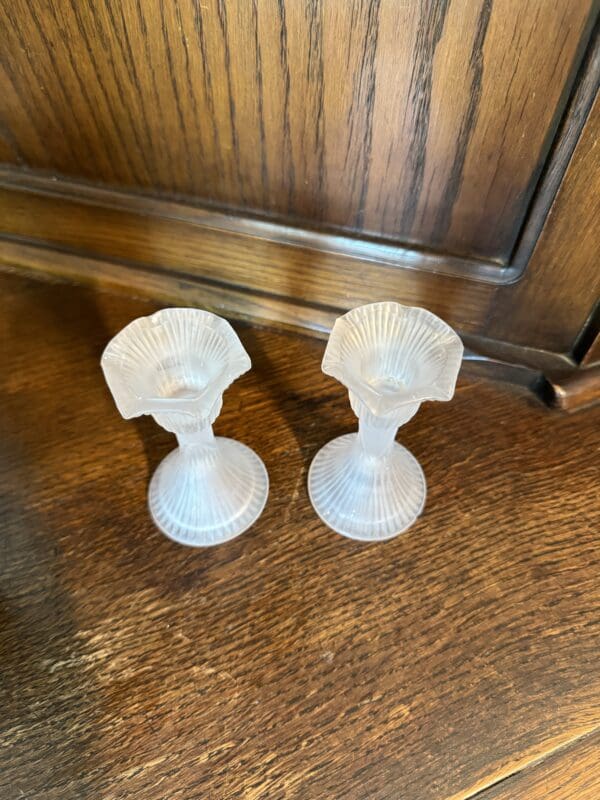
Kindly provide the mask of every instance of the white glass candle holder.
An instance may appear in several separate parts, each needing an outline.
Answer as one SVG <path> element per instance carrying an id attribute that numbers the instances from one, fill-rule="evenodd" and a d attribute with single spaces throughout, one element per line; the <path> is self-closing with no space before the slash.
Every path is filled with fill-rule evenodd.
<path id="1" fill-rule="evenodd" d="M 184 308 L 170 308 L 133 321 L 112 339 L 102 355 L 101 366 L 119 411 L 125 420 L 149 413 L 159 425 L 177 436 L 179 446 L 163 460 L 152 477 L 149 489 L 149 509 L 155 523 L 168 537 L 180 543 L 195 546 L 214 545 L 234 538 L 252 525 L 262 512 L 268 495 L 268 476 L 263 462 L 250 448 L 232 439 L 214 436 L 212 426 L 222 407 L 222 394 L 231 383 L 250 368 L 251 362 L 238 337 L 228 322 L 206 311 Z"/>
<path id="2" fill-rule="evenodd" d="M 368 541 L 386 540 L 408 529 L 422 512 L 426 496 L 426 483 L 422 469 L 413 455 L 395 440 L 398 428 L 413 417 L 424 400 L 450 400 L 453 395 L 464 348 L 459 337 L 446 323 L 425 309 L 408 307 L 392 302 L 380 302 L 359 307 L 337 319 L 329 338 L 322 364 L 323 372 L 334 377 L 348 388 L 351 406 L 359 421 L 359 432 L 345 435 L 331 441 L 316 454 L 309 471 L 308 486 L 311 501 L 318 515 L 333 530 L 350 538 Z"/>

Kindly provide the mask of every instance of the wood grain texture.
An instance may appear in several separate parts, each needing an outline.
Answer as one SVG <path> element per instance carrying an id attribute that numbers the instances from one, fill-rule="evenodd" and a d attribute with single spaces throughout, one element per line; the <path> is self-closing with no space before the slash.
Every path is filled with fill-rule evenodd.
<path id="1" fill-rule="evenodd" d="M 581 340 L 581 332 L 600 293 L 600 277 L 595 262 L 597 220 L 600 216 L 594 188 L 595 175 L 600 175 L 594 143 L 597 135 L 600 107 L 595 107 L 587 121 L 533 261 L 520 278 L 512 267 L 501 270 L 472 262 L 467 270 L 460 260 L 428 252 L 328 235 L 186 205 L 8 169 L 0 170 L 0 262 L 111 287 L 170 302 L 202 303 L 235 316 L 321 332 L 328 329 L 337 314 L 362 303 L 389 299 L 430 308 L 464 334 L 490 340 L 483 353 L 545 369 L 549 359 L 570 358 Z M 523 348 L 531 350 L 537 360 L 533 363 Z"/>
<path id="2" fill-rule="evenodd" d="M 216 432 L 241 439 L 264 456 L 272 483 L 266 512 L 251 531 L 222 547 L 200 552 L 176 546 L 153 530 L 144 504 L 148 476 L 174 441 L 149 420 L 125 423 L 118 416 L 98 368 L 99 356 L 107 340 L 130 319 L 155 310 L 153 304 L 61 285 L 51 285 L 0 275 L 0 493 L 1 701 L 0 795 L 45 800 L 228 800 L 232 799 L 465 800 L 600 726 L 599 617 L 598 410 L 554 417 L 537 403 L 484 382 L 462 379 L 452 404 L 426 404 L 400 438 L 422 460 L 430 490 L 424 516 L 408 534 L 381 546 L 365 546 L 328 532 L 313 514 L 304 487 L 310 458 L 326 440 L 355 426 L 344 390 L 321 374 L 322 342 L 239 326 L 255 368 L 228 390 Z M 583 800 L 574 776 L 560 800 Z"/>
<path id="3" fill-rule="evenodd" d="M 421 244 L 449 253 L 506 261 L 511 253 L 562 114 L 597 10 L 592 0 L 423 0 L 399 3 L 395 0 L 251 0 L 175 0 L 101 0 L 90 5 L 67 0 L 4 0 L 0 22 L 4 54 L 1 71 L 0 156 L 8 162 L 120 186 L 193 197 L 216 204 Z"/>
<path id="4" fill-rule="evenodd" d="M 562 118 L 549 156 L 544 164 L 542 174 L 531 202 L 527 217 L 520 234 L 519 239 L 510 260 L 512 267 L 522 272 L 528 264 L 542 229 L 578 143 L 596 97 L 600 83 L 600 21 L 596 21 L 596 25 L 592 30 L 586 52 L 574 84 L 573 91 Z"/>
<path id="5" fill-rule="evenodd" d="M 54 195 L 50 186 L 50 193 L 33 193 L 0 187 L 1 230 L 5 237 L 1 242 L 5 262 L 23 263 L 14 257 L 22 244 L 41 244 L 54 248 L 54 257 L 44 262 L 50 270 L 60 273 L 65 269 L 61 249 L 89 260 L 79 277 L 85 281 L 87 273 L 100 282 L 108 269 L 94 260 L 109 261 L 109 271 L 128 269 L 125 281 L 133 292 L 148 294 L 148 283 L 169 275 L 181 282 L 180 294 L 185 302 L 186 287 L 197 281 L 199 292 L 208 284 L 224 289 L 239 289 L 250 295 L 262 295 L 262 304 L 268 308 L 270 301 L 305 304 L 304 316 L 310 321 L 310 311 L 316 307 L 338 310 L 373 300 L 397 299 L 428 306 L 450 321 L 464 321 L 464 326 L 477 330 L 487 315 L 486 300 L 492 296 L 493 284 L 454 280 L 447 275 L 391 268 L 372 261 L 341 253 L 321 251 L 245 234 L 235 234 L 177 216 L 148 212 L 145 201 L 118 207 Z"/>
<path id="6" fill-rule="evenodd" d="M 595 101 L 568 168 L 522 280 L 496 294 L 487 329 L 488 336 L 495 338 L 510 325 L 512 341 L 538 348 L 553 337 L 560 349 L 571 349 L 575 347 L 584 323 L 588 321 L 600 298 L 600 271 L 598 264 L 600 201 L 600 94 Z"/>
<path id="7" fill-rule="evenodd" d="M 43 224 L 44 217 L 69 213 L 69 209 L 51 208 L 49 198 L 120 212 L 164 221 L 170 220 L 219 233 L 245 237 L 244 248 L 253 246 L 246 239 L 251 237 L 322 253 L 328 253 L 397 269 L 408 269 L 466 278 L 499 285 L 512 283 L 523 271 L 509 266 L 501 267 L 495 262 L 441 254 L 379 239 L 363 238 L 296 226 L 282 220 L 277 221 L 221 211 L 212 208 L 155 198 L 137 193 L 118 191 L 83 182 L 49 177 L 45 174 L 0 165 L 0 189 L 7 191 L 0 196 L 3 212 L 0 227 L 0 235 L 42 238 L 49 235 Z M 27 195 L 44 195 L 46 210 L 40 214 L 40 226 L 36 225 L 40 206 L 27 210 L 27 203 L 37 203 Z M 64 237 L 59 226 L 54 233 L 57 243 Z M 197 231 L 190 231 L 186 235 L 193 236 Z M 52 218 L 51 230 L 57 224 Z M 70 229 L 76 226 L 65 221 Z"/>
<path id="8" fill-rule="evenodd" d="M 596 732 L 562 749 L 529 768 L 503 781 L 498 785 L 478 795 L 476 800 L 564 800 L 572 797 L 578 800 L 596 800 L 600 795 L 600 734 Z"/>
<path id="9" fill-rule="evenodd" d="M 339 312 L 331 308 L 308 306 L 290 299 L 280 299 L 258 293 L 249 293 L 240 288 L 201 283 L 167 272 L 149 270 L 142 273 L 125 265 L 47 249 L 21 243 L 0 241 L 0 265 L 3 270 L 49 280 L 57 278 L 106 290 L 132 295 L 175 305 L 200 306 L 219 314 L 281 330 L 312 334 L 323 339 L 327 337 Z M 578 365 L 567 355 L 516 346 L 463 332 L 462 337 L 469 351 L 465 357 L 470 372 L 524 386 L 537 393 L 540 388 L 545 402 L 556 407 L 556 396 L 548 383 L 538 384 L 544 372 L 565 378 L 578 371 Z"/>

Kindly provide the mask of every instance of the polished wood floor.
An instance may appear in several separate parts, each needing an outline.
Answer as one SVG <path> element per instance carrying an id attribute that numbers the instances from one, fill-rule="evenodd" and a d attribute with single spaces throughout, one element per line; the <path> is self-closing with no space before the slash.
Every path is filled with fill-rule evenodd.
<path id="1" fill-rule="evenodd" d="M 600 795 L 600 609 L 599 408 L 568 415 L 547 410 L 529 395 L 465 376 L 452 403 L 427 404 L 399 435 L 425 468 L 430 491 L 424 516 L 407 534 L 382 545 L 355 544 L 329 531 L 315 517 L 306 494 L 306 471 L 313 454 L 329 439 L 356 426 L 343 388 L 320 373 L 323 342 L 238 325 L 255 368 L 228 390 L 216 430 L 248 444 L 264 457 L 272 489 L 266 511 L 252 530 L 228 544 L 202 551 L 173 545 L 151 526 L 144 499 L 149 475 L 175 441 L 149 419 L 126 422 L 119 417 L 98 367 L 106 341 L 130 319 L 153 311 L 151 303 L 3 274 L 0 280 L 0 797 L 48 800 L 279 800 L 519 800 L 596 800 Z"/>

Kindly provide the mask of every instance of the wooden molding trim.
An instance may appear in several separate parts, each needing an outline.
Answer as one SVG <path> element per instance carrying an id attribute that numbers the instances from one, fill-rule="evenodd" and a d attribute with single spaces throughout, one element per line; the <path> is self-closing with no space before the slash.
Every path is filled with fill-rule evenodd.
<path id="1" fill-rule="evenodd" d="M 518 278 L 522 270 L 496 262 L 437 253 L 380 239 L 355 237 L 332 231 L 324 231 L 301 227 L 249 215 L 244 215 L 158 198 L 144 194 L 121 191 L 64 178 L 57 178 L 8 167 L 0 167 L 0 189 L 13 190 L 120 212 L 148 215 L 157 220 L 167 220 L 228 234 L 259 239 L 280 245 L 305 249 L 319 253 L 335 255 L 376 265 L 400 269 L 416 270 L 498 285 L 509 284 Z"/>
<path id="2" fill-rule="evenodd" d="M 9 270 L 14 269 L 37 276 L 58 278 L 95 287 L 99 289 L 123 293 L 168 304 L 199 306 L 227 317 L 326 337 L 339 311 L 247 291 L 240 287 L 223 285 L 205 280 L 200 280 L 181 273 L 86 256 L 37 244 L 0 237 L 0 267 Z"/>
<path id="3" fill-rule="evenodd" d="M 538 393 L 547 404 L 565 411 L 574 411 L 594 405 L 600 401 L 600 363 L 589 367 L 577 368 L 569 372 L 555 375 L 551 373 L 544 375 L 538 388 Z"/>
<path id="4" fill-rule="evenodd" d="M 495 279 L 498 269 L 490 267 L 487 281 L 481 272 L 475 281 L 460 273 L 458 261 L 439 256 L 419 255 L 403 248 L 387 248 L 401 254 L 405 262 L 376 260 L 368 242 L 311 232 L 133 194 L 10 170 L 0 171 L 0 233 L 5 263 L 13 259 L 17 245 L 35 247 L 24 260 L 36 269 L 86 280 L 91 269 L 100 281 L 111 281 L 117 264 L 126 269 L 125 284 L 142 294 L 168 298 L 156 285 L 188 287 L 178 293 L 179 299 L 204 297 L 228 297 L 227 310 L 230 315 L 252 317 L 279 324 L 290 324 L 313 330 L 328 330 L 330 319 L 359 304 L 392 298 L 408 304 L 425 305 L 466 335 L 482 335 L 497 291 L 502 288 Z M 42 247 L 49 248 L 54 254 L 42 255 Z M 373 245 L 382 256 L 384 246 Z M 421 269 L 426 258 L 430 268 Z"/>
<path id="5" fill-rule="evenodd" d="M 229 317 L 306 333 L 325 338 L 341 310 L 316 306 L 247 291 L 239 287 L 226 287 L 211 282 L 194 280 L 184 275 L 104 259 L 92 258 L 31 243 L 0 238 L 0 266 L 4 269 L 13 269 L 47 278 L 52 276 L 109 290 L 180 305 L 198 305 Z M 588 405 L 600 399 L 600 370 L 581 370 L 567 355 L 521 347 L 475 335 L 462 334 L 467 348 L 465 352 L 465 368 L 470 372 L 521 386 L 537 393 L 548 405 L 571 411 Z M 544 373 L 554 376 L 548 379 Z"/>
<path id="6" fill-rule="evenodd" d="M 410 265 L 409 251 L 404 251 L 407 263 L 401 268 L 362 257 L 357 249 L 353 253 L 314 248 L 310 232 L 303 244 L 288 231 L 276 237 L 266 234 L 263 223 L 160 200 L 49 178 L 6 172 L 0 182 L 0 236 L 6 249 L 18 243 L 45 247 L 55 251 L 54 259 L 36 256 L 37 268 L 59 273 L 64 268 L 56 262 L 56 252 L 78 256 L 89 263 L 99 279 L 108 280 L 108 264 L 128 267 L 126 283 L 144 295 L 146 284 L 156 289 L 156 282 L 190 287 L 195 284 L 194 297 L 206 292 L 231 297 L 252 296 L 262 308 L 259 318 L 281 323 L 280 308 L 302 308 L 302 327 L 318 328 L 323 311 L 330 311 L 334 317 L 359 304 L 392 298 L 412 305 L 425 305 L 460 330 L 475 334 L 482 333 L 498 283 L 481 280 L 466 280 L 464 276 L 448 274 L 442 256 L 436 256 L 440 269 L 423 270 Z M 238 309 L 242 317 L 248 313 L 246 302 Z M 369 246 L 363 242 L 357 248 Z"/>
<path id="7" fill-rule="evenodd" d="M 312 334 L 323 338 L 327 336 L 336 318 L 347 309 L 304 302 L 301 298 L 279 297 L 234 285 L 226 285 L 171 269 L 165 270 L 149 265 L 95 257 L 37 243 L 9 237 L 0 237 L 0 264 L 4 269 L 18 268 L 26 272 L 52 276 L 105 289 L 169 303 L 184 305 L 200 305 L 217 313 L 234 318 Z M 561 373 L 577 366 L 567 355 L 543 350 L 514 345 L 471 333 L 459 327 L 461 335 L 474 360 L 519 366 L 529 370 L 553 370 Z"/>

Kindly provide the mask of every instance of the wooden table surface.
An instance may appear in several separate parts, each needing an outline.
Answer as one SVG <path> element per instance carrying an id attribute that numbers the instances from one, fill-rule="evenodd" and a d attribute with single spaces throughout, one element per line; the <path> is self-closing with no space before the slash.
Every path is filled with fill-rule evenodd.
<path id="1" fill-rule="evenodd" d="M 127 422 L 120 419 L 98 367 L 106 341 L 130 319 L 155 310 L 151 303 L 3 274 L 0 278 L 0 707 L 0 797 L 48 800 L 208 800 L 293 798 L 299 800 L 516 800 L 597 800 L 600 794 L 599 408 L 568 416 L 546 410 L 531 397 L 480 379 L 462 378 L 453 403 L 427 403 L 399 435 L 425 468 L 430 491 L 424 516 L 406 535 L 377 546 L 348 541 L 326 529 L 313 514 L 306 492 L 306 471 L 313 454 L 329 439 L 356 426 L 343 388 L 320 373 L 323 342 L 238 325 L 255 368 L 229 389 L 215 430 L 249 444 L 263 456 L 272 481 L 268 505 L 258 524 L 238 539 L 210 550 L 193 550 L 173 544 L 153 528 L 145 508 L 148 476 L 175 441 L 149 418 Z"/>

